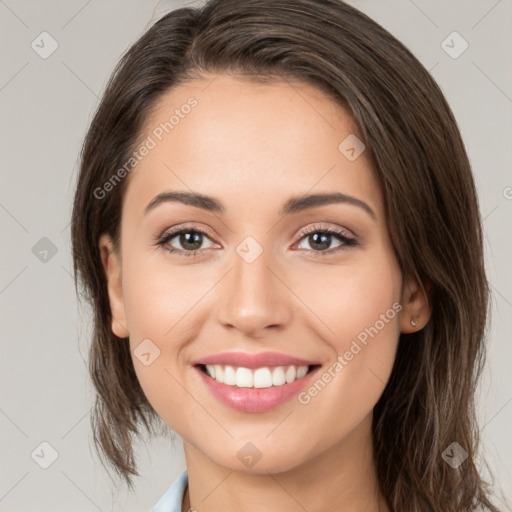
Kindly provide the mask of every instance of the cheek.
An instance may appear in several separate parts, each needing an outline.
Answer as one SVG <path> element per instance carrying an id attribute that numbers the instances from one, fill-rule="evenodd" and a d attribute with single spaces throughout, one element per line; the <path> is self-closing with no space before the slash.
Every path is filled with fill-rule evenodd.
<path id="1" fill-rule="evenodd" d="M 315 283 L 324 282 L 325 286 L 312 286 L 312 282 L 301 290 L 322 322 L 321 330 L 332 354 L 330 362 L 318 377 L 314 386 L 303 395 L 301 404 L 315 403 L 314 408 L 330 403 L 340 406 L 330 413 L 344 423 L 349 411 L 353 421 L 360 420 L 369 413 L 382 393 L 391 373 L 395 358 L 400 332 L 400 314 L 402 307 L 400 303 L 401 273 L 395 260 L 387 252 L 370 261 L 360 261 L 358 265 L 327 269 L 324 278 L 318 275 Z"/>
<path id="2" fill-rule="evenodd" d="M 196 277 L 191 282 L 191 273 L 178 265 L 166 264 L 163 257 L 154 252 L 149 255 L 132 256 L 123 267 L 123 291 L 128 329 L 132 338 L 147 338 L 154 339 L 155 343 L 161 344 L 164 339 L 169 340 L 177 338 L 175 332 L 179 330 L 181 318 L 185 320 L 204 291 L 201 283 L 200 272 L 196 273 Z"/>
<path id="3" fill-rule="evenodd" d="M 172 379 L 168 372 L 169 368 L 169 357 L 176 357 L 177 348 L 170 340 L 179 339 L 176 335 L 180 325 L 179 321 L 190 309 L 183 295 L 183 284 L 179 280 L 179 271 L 175 271 L 175 276 L 163 271 L 162 266 L 151 264 L 151 256 L 133 251 L 123 259 L 123 294 L 127 327 L 129 332 L 130 346 L 135 370 L 143 389 L 151 394 L 151 389 L 168 387 Z"/>
<path id="4" fill-rule="evenodd" d="M 319 326 L 326 339 L 338 353 L 349 349 L 351 340 L 358 338 L 364 343 L 365 337 L 369 337 L 368 329 L 376 336 L 374 326 L 381 338 L 395 338 L 399 331 L 399 315 L 397 310 L 401 310 L 399 303 L 401 295 L 401 273 L 394 258 L 387 253 L 364 256 L 355 258 L 351 264 L 335 266 L 325 266 L 308 273 L 308 279 L 301 282 L 297 281 L 296 286 L 299 290 L 298 295 L 306 298 L 308 308 L 324 327 Z"/>

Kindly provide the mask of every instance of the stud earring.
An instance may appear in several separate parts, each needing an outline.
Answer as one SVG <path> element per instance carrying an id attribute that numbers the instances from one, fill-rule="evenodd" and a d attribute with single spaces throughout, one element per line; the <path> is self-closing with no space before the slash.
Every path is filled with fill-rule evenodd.
<path id="1" fill-rule="evenodd" d="M 411 322 L 410 322 L 413 327 L 416 327 L 417 323 L 417 321 L 413 319 L 411 319 Z"/>

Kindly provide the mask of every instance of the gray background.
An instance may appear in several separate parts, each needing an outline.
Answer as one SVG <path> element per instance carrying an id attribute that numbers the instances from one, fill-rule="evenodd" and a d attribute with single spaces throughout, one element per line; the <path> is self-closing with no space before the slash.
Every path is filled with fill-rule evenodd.
<path id="1" fill-rule="evenodd" d="M 93 396 L 85 366 L 90 329 L 87 309 L 78 309 L 71 273 L 69 222 L 80 147 L 86 129 L 109 76 L 122 53 L 163 13 L 186 2 L 127 0 L 56 0 L 50 1 L 0 0 L 0 163 L 1 167 L 0 212 L 2 239 L 0 282 L 1 345 L 0 362 L 0 511 L 148 511 L 185 467 L 181 441 L 172 444 L 168 438 L 139 446 L 141 476 L 134 494 L 113 487 L 94 453 L 88 416 Z M 484 452 L 508 499 L 512 500 L 512 443 L 510 439 L 512 420 L 512 344 L 511 213 L 512 205 L 511 146 L 512 76 L 511 42 L 512 0 L 354 0 L 350 2 L 387 28 L 414 53 L 437 80 L 454 111 L 464 137 L 476 177 L 484 222 L 487 268 L 493 291 L 492 318 L 489 340 L 488 361 L 478 401 Z M 30 45 L 45 30 L 59 45 L 55 52 L 44 60 Z M 457 59 L 452 56 L 463 48 L 461 39 L 446 37 L 456 30 L 470 45 Z M 39 443 L 48 442 L 59 456 L 46 470 L 39 466 L 50 463 L 52 451 Z M 45 38 L 45 49 L 50 48 L 50 40 Z"/>

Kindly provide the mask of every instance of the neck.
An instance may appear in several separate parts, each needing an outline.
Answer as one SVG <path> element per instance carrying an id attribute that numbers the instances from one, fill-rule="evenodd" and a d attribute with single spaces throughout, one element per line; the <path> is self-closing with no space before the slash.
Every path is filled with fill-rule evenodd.
<path id="1" fill-rule="evenodd" d="M 339 510 L 345 512 L 389 512 L 379 490 L 373 458 L 370 415 L 353 431 L 336 445 L 316 456 L 305 460 L 301 465 L 286 471 L 272 474 L 266 471 L 262 474 L 245 473 L 219 466 L 190 444 L 184 443 L 185 453 L 189 483 L 181 511 L 186 512 L 191 508 L 203 512 L 212 512 L 217 510 L 252 512 L 264 510 L 268 512 L 276 512 L 284 510 L 302 512 L 322 512 L 326 510 Z"/>

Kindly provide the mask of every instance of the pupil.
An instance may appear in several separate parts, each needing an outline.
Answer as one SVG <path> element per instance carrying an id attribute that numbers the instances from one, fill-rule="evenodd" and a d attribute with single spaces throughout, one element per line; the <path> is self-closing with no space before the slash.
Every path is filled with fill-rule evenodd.
<path id="1" fill-rule="evenodd" d="M 187 249 L 195 250 L 199 248 L 201 244 L 201 233 L 192 232 L 190 233 L 183 233 L 180 238 L 180 242 L 184 248 L 189 248 Z M 194 246 L 195 243 L 198 246 Z"/>
<path id="2" fill-rule="evenodd" d="M 314 233 L 315 234 L 310 235 L 310 242 L 312 246 L 316 246 L 318 248 L 323 248 L 327 249 L 330 245 L 328 241 L 330 237 L 330 235 Z"/>

